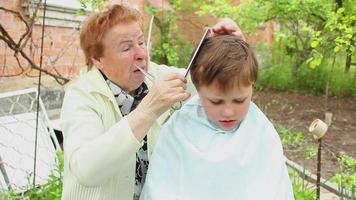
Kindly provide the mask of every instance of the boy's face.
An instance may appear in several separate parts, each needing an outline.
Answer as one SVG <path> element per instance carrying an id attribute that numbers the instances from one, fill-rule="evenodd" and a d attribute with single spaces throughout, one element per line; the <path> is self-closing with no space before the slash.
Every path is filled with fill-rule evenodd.
<path id="1" fill-rule="evenodd" d="M 213 82 L 210 86 L 201 86 L 198 92 L 200 97 L 206 114 L 210 122 L 219 127 L 225 131 L 229 131 L 234 129 L 245 117 L 248 111 L 248 110 L 252 95 L 252 85 L 246 86 L 235 87 L 232 89 L 224 92 L 217 87 Z"/>

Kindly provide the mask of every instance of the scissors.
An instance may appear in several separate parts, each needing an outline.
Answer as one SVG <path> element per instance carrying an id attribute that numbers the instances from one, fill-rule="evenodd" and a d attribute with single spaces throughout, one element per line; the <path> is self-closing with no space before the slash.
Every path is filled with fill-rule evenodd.
<path id="1" fill-rule="evenodd" d="M 153 75 L 148 72 L 147 72 L 144 70 L 139 66 L 135 64 L 134 66 L 149 80 L 152 82 L 154 82 L 155 79 Z"/>
<path id="2" fill-rule="evenodd" d="M 154 19 L 154 15 L 152 15 L 150 21 L 148 31 L 148 35 L 146 45 L 147 47 L 146 50 L 147 48 L 148 63 L 150 62 L 150 51 L 151 39 L 153 23 Z M 135 64 L 134 66 L 142 73 L 143 73 L 146 78 L 152 82 L 154 82 L 155 79 L 153 75 L 148 72 L 144 71 L 141 67 Z"/>
<path id="3" fill-rule="evenodd" d="M 184 75 L 185 79 L 187 77 L 193 65 L 195 59 L 198 54 L 201 47 L 203 43 L 203 42 L 208 35 L 211 31 L 210 27 L 209 29 L 208 27 L 204 32 L 198 44 L 190 61 L 187 67 L 187 69 Z M 182 102 L 180 101 L 173 105 L 172 108 L 176 110 L 180 109 L 182 106 Z"/>

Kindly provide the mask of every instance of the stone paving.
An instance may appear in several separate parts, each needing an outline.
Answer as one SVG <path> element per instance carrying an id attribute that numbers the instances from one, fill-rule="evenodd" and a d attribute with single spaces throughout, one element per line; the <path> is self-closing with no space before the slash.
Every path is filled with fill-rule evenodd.
<path id="1" fill-rule="evenodd" d="M 336 194 L 332 193 L 327 190 L 323 188 L 321 188 L 320 199 L 321 200 L 340 200 L 340 199 Z"/>

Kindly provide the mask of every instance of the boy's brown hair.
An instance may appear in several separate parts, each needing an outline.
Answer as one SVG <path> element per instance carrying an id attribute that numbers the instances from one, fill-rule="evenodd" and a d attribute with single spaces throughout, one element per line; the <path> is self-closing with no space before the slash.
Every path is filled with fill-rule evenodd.
<path id="1" fill-rule="evenodd" d="M 191 69 L 191 78 L 198 91 L 200 86 L 208 86 L 212 84 L 217 84 L 217 87 L 225 92 L 237 86 L 245 86 L 254 84 L 257 79 L 258 64 L 254 53 L 246 42 L 239 37 L 228 35 L 223 35 L 219 36 L 216 36 L 205 39 Z"/>
<path id="2" fill-rule="evenodd" d="M 84 53 L 88 69 L 91 69 L 93 65 L 92 58 L 100 58 L 103 53 L 103 46 L 102 41 L 104 36 L 111 28 L 120 23 L 130 22 L 134 21 L 139 23 L 142 28 L 143 19 L 139 11 L 124 5 L 119 5 L 117 4 L 110 7 L 106 11 L 100 12 L 95 12 L 90 15 L 83 24 L 81 28 L 80 35 L 80 45 Z"/>

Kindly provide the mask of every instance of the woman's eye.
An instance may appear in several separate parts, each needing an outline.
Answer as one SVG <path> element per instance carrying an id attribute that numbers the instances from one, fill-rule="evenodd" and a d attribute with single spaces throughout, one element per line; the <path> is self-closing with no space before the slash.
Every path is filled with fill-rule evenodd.
<path id="1" fill-rule="evenodd" d="M 145 42 L 139 42 L 140 47 L 141 46 L 145 46 Z"/>
<path id="2" fill-rule="evenodd" d="M 128 45 L 127 46 L 123 46 L 121 49 L 121 51 L 125 51 L 123 52 L 128 51 L 129 51 L 131 47 Z"/>

